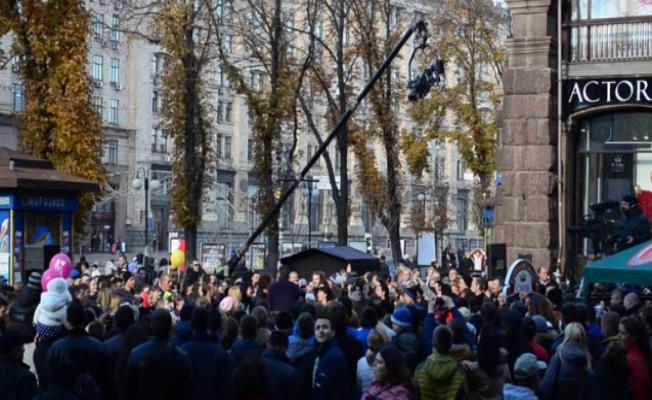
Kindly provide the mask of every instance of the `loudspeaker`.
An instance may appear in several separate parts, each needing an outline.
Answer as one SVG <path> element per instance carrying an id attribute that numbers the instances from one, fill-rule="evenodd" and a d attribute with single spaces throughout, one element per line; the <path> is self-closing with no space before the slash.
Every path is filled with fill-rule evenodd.
<path id="1" fill-rule="evenodd" d="M 506 251 L 506 243 L 495 243 L 488 246 L 488 253 L 487 257 L 488 261 L 488 279 L 503 278 L 506 273 L 507 264 Z"/>

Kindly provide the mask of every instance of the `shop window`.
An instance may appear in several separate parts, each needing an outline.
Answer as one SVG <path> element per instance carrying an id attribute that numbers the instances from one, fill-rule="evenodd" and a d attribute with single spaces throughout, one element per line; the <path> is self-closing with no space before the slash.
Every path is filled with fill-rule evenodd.
<path id="1" fill-rule="evenodd" d="M 47 245 L 60 245 L 59 235 L 62 225 L 62 217 L 61 213 L 51 212 L 25 212 L 25 230 L 26 234 L 25 239 L 27 245 L 36 245 L 40 246 Z"/>

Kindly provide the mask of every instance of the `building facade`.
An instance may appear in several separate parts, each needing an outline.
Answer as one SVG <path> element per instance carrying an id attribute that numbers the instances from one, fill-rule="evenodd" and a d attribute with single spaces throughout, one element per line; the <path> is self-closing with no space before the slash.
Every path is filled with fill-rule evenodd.
<path id="1" fill-rule="evenodd" d="M 105 145 L 102 161 L 107 166 L 109 186 L 103 199 L 93 210 L 88 231 L 88 240 L 80 251 L 110 251 L 116 242 L 126 242 L 128 252 L 140 251 L 145 244 L 144 229 L 147 220 L 150 249 L 168 251 L 170 233 L 176 232 L 168 204 L 168 195 L 171 183 L 171 158 L 172 142 L 168 140 L 161 118 L 161 73 L 165 67 L 163 52 L 157 46 L 123 32 L 125 13 L 122 1 L 88 0 L 87 5 L 92 14 L 88 68 L 94 87 L 92 105 L 101 116 Z M 260 220 L 256 203 L 257 181 L 253 172 L 254 156 L 249 117 L 244 98 L 234 92 L 225 73 L 217 64 L 208 69 L 207 89 L 210 94 L 217 164 L 211 187 L 206 196 L 199 242 L 220 244 L 225 255 L 245 241 Z M 453 142 L 433 142 L 429 173 L 420 180 L 408 176 L 404 179 L 409 190 L 402 191 L 404 205 L 401 234 L 404 239 L 404 255 L 416 253 L 415 233 L 410 222 L 410 215 L 422 204 L 432 210 L 432 200 L 425 190 L 435 182 L 447 182 L 450 225 L 443 237 L 456 248 L 476 248 L 481 242 L 470 212 L 473 177 L 466 168 Z M 282 253 L 287 254 L 308 243 L 308 226 L 312 227 L 312 246 L 321 241 L 336 241 L 336 219 L 325 163 L 321 160 L 311 171 L 312 178 L 318 180 L 310 191 L 305 183 L 291 199 L 280 215 Z M 0 137 L 4 145 L 17 149 L 19 129 L 14 118 L 24 109 L 25 99 L 17 64 L 11 61 L 7 68 L 0 71 Z M 351 161 L 351 196 L 350 241 L 361 243 L 372 237 L 374 250 L 389 254 L 388 237 L 378 221 L 371 216 L 357 191 L 355 163 Z M 306 130 L 300 132 L 297 165 L 303 166 L 319 145 L 312 135 Z M 430 12 L 430 4 L 396 4 L 396 15 L 406 20 Z M 161 183 L 160 188 L 149 191 L 149 203 L 146 208 L 144 190 L 133 188 L 132 180 L 145 174 Z M 412 49 L 405 47 L 399 68 L 401 78 L 407 83 L 407 60 Z M 399 107 L 401 127 L 410 130 L 414 129 L 406 107 Z M 318 117 L 318 125 L 323 132 L 328 127 L 323 117 Z M 1 45 L 8 49 L 11 38 L 5 38 Z M 315 104 L 315 116 L 320 114 L 320 104 Z M 226 11 L 228 1 L 219 10 Z M 348 160 L 355 160 L 352 152 Z"/>
<path id="2" fill-rule="evenodd" d="M 625 195 L 652 189 L 651 116 L 652 95 L 650 73 L 652 69 L 652 5 L 643 0 L 562 0 L 558 1 L 507 1 L 513 17 L 514 36 L 507 42 L 509 61 L 504 84 L 505 96 L 499 141 L 498 168 L 503 180 L 498 195 L 496 240 L 507 243 L 509 261 L 521 256 L 531 256 L 536 265 L 557 265 L 577 275 L 586 259 L 603 252 L 601 240 L 591 240 L 580 231 L 586 220 L 619 220 L 618 202 Z"/>

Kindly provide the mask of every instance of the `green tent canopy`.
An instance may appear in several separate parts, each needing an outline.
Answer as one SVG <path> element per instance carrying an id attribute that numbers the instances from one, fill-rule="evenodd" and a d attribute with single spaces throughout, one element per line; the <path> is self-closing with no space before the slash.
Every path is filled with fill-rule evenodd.
<path id="1" fill-rule="evenodd" d="M 590 285 L 592 283 L 618 283 L 640 285 L 648 285 L 652 286 L 652 241 L 648 241 L 586 265 L 583 272 L 583 288 L 585 300 L 588 298 Z"/>

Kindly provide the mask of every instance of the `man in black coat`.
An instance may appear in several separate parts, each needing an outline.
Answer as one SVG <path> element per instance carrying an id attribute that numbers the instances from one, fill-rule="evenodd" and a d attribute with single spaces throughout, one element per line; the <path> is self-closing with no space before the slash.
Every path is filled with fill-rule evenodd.
<path id="1" fill-rule="evenodd" d="M 32 400 L 37 393 L 36 377 L 31 373 L 28 366 L 22 362 L 24 351 L 23 341 L 21 335 L 15 330 L 9 330 L 0 336 L 0 399 Z"/>
<path id="2" fill-rule="evenodd" d="M 189 357 L 186 352 L 170 344 L 169 339 L 172 328 L 172 319 L 169 311 L 161 309 L 152 313 L 150 317 L 152 337 L 146 342 L 138 346 L 131 351 L 127 369 L 127 399 L 142 400 L 140 399 L 174 400 L 183 398 L 192 392 L 191 384 L 192 380 L 192 369 Z"/>
<path id="3" fill-rule="evenodd" d="M 98 389 L 103 393 L 108 394 L 110 386 L 110 372 L 108 368 L 108 359 L 102 342 L 87 333 L 84 328 L 86 324 L 86 311 L 80 301 L 76 299 L 67 307 L 67 319 L 72 328 L 64 337 L 53 343 L 48 352 L 47 359 L 47 365 L 51 367 L 63 361 L 70 361 L 75 364 L 80 374 L 82 382 L 82 391 L 87 393 Z"/>
<path id="4" fill-rule="evenodd" d="M 293 303 L 297 301 L 299 297 L 300 291 L 299 287 L 295 284 L 289 281 L 288 279 L 290 271 L 288 266 L 284 265 L 281 265 L 278 271 L 278 281 L 272 284 L 268 289 L 268 303 L 269 301 L 271 311 L 285 312 L 289 312 Z"/>
<path id="5" fill-rule="evenodd" d="M 267 367 L 270 392 L 271 398 L 276 399 L 289 399 L 287 400 L 297 399 L 297 376 L 294 367 L 292 367 L 286 353 L 288 346 L 288 339 L 286 335 L 279 331 L 274 331 L 270 336 L 266 349 L 263 354 L 263 359 Z"/>
<path id="6" fill-rule="evenodd" d="M 230 371 L 230 366 L 228 354 L 218 346 L 214 338 L 208 333 L 209 311 L 201 307 L 197 307 L 192 311 L 191 323 L 193 334 L 192 338 L 181 346 L 181 349 L 187 352 L 192 368 L 192 394 L 189 399 L 225 399 L 228 392 L 228 383 Z"/>
<path id="7" fill-rule="evenodd" d="M 620 205 L 623 216 L 620 221 L 618 240 L 618 251 L 623 250 L 649 240 L 652 236 L 650 223 L 639 207 L 637 198 L 631 194 L 623 197 Z"/>

